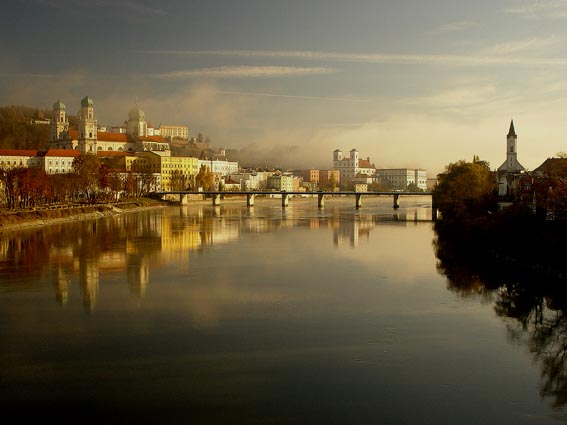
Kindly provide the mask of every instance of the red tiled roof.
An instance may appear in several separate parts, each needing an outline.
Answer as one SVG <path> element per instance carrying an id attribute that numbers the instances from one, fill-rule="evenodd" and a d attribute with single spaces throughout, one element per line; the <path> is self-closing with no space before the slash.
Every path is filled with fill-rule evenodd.
<path id="1" fill-rule="evenodd" d="M 76 157 L 80 156 L 80 152 L 77 151 L 72 149 L 50 149 L 46 152 L 45 152 L 43 156 L 56 157 Z"/>
<path id="2" fill-rule="evenodd" d="M 168 143 L 168 141 L 164 138 L 160 136 L 149 136 L 145 137 L 140 137 L 140 140 L 143 141 L 150 141 L 162 143 Z"/>
<path id="3" fill-rule="evenodd" d="M 39 152 L 38 150 L 23 150 L 9 149 L 7 150 L 0 150 L 0 156 L 37 156 Z"/>
<path id="4" fill-rule="evenodd" d="M 103 132 L 97 132 L 97 140 L 100 141 L 121 142 L 125 143 L 128 142 L 128 135 L 123 133 Z M 70 137 L 74 140 L 78 140 L 79 134 L 78 130 L 69 130 Z"/>
<path id="5" fill-rule="evenodd" d="M 369 160 L 359 159 L 359 168 L 375 168 L 374 164 L 370 163 L 370 161 Z"/>
<path id="6" fill-rule="evenodd" d="M 97 135 L 97 141 L 102 141 L 124 142 L 124 143 L 128 142 L 128 138 L 127 134 L 122 133 L 102 132 L 98 132 Z"/>

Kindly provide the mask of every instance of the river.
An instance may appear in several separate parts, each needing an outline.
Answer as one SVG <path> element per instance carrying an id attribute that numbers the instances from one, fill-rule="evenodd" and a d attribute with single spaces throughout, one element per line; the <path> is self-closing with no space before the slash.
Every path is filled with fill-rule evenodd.
<path id="1" fill-rule="evenodd" d="M 256 199 L 256 205 L 248 210 L 244 200 L 225 200 L 220 207 L 201 204 L 130 213 L 102 219 L 30 229 L 0 235 L 0 406 L 5 413 L 56 419 L 61 423 L 96 421 L 108 423 L 253 424 L 537 424 L 566 422 L 566 410 L 555 396 L 542 395 L 542 367 L 525 341 L 529 336 L 515 322 L 496 313 L 493 292 L 473 289 L 461 291 L 438 270 L 429 198 L 401 198 L 401 209 L 393 211 L 391 198 L 364 198 L 362 208 L 356 211 L 353 198 L 327 199 L 324 209 L 317 209 L 317 199 L 293 199 L 285 210 L 278 200 Z"/>

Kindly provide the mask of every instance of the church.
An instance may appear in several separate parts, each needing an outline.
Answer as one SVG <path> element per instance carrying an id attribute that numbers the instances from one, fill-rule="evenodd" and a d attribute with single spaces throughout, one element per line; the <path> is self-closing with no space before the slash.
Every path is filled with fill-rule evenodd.
<path id="1" fill-rule="evenodd" d="M 102 151 L 138 152 L 145 151 L 159 151 L 167 156 L 170 152 L 170 143 L 162 136 L 148 135 L 148 128 L 144 112 L 136 107 L 130 111 L 126 125 L 126 133 L 114 133 L 99 130 L 94 111 L 94 101 L 87 96 L 81 100 L 81 105 L 78 115 L 77 130 L 70 130 L 65 105 L 59 100 L 53 104 L 53 118 L 51 122 L 50 141 L 50 147 L 54 149 L 71 149 L 78 150 L 81 154 L 88 153 L 95 154 Z"/>
<path id="2" fill-rule="evenodd" d="M 518 187 L 519 181 L 519 177 L 524 174 L 526 170 L 520 163 L 517 158 L 517 137 L 514 126 L 513 120 L 512 119 L 507 137 L 507 142 L 506 161 L 497 169 L 498 189 L 498 195 L 503 196 L 513 193 Z"/>

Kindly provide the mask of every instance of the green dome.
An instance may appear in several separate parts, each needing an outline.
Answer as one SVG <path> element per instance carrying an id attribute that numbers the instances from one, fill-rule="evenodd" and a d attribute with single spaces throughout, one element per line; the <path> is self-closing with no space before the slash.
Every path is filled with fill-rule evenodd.
<path id="1" fill-rule="evenodd" d="M 81 107 L 92 107 L 94 103 L 92 99 L 89 97 L 87 96 L 81 100 Z"/>
<path id="2" fill-rule="evenodd" d="M 57 100 L 53 105 L 53 110 L 65 110 L 65 105 L 59 100 Z"/>

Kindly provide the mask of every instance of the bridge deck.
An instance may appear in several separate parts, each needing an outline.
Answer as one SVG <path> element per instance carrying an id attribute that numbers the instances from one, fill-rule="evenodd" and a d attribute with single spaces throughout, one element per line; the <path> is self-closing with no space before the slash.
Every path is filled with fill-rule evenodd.
<path id="1" fill-rule="evenodd" d="M 284 195 L 282 194 L 291 195 L 376 195 L 391 196 L 395 195 L 402 196 L 421 196 L 419 195 L 427 196 L 433 194 L 430 192 L 400 192 L 396 191 L 380 192 L 359 192 L 349 191 L 329 192 L 319 191 L 315 192 L 293 191 L 163 191 L 161 192 L 155 192 L 155 194 L 160 196 L 165 195 L 187 195 L 192 194 L 199 195 Z"/>

